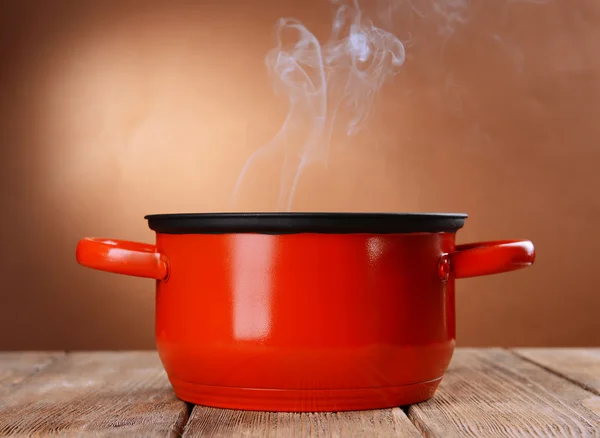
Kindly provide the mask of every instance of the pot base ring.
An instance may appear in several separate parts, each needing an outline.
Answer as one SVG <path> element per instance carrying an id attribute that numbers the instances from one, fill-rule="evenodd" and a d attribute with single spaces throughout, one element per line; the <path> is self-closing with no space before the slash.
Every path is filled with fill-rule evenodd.
<path id="1" fill-rule="evenodd" d="M 286 412 L 326 412 L 380 409 L 404 406 L 424 401 L 432 397 L 441 381 L 442 377 L 429 381 L 415 384 L 391 387 L 330 390 L 264 389 L 201 385 L 170 379 L 176 395 L 181 400 L 194 404 L 219 408 L 261 411 Z"/>

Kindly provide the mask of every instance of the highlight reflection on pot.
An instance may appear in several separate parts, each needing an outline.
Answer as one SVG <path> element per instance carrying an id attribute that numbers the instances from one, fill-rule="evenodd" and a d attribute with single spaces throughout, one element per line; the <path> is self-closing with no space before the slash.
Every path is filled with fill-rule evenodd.
<path id="1" fill-rule="evenodd" d="M 230 240 L 232 248 L 233 260 L 232 270 L 233 302 L 233 313 L 234 335 L 237 339 L 261 339 L 268 337 L 271 321 L 271 293 L 273 274 L 273 263 L 275 259 L 273 255 L 277 241 L 274 237 L 254 234 L 232 236 Z"/>

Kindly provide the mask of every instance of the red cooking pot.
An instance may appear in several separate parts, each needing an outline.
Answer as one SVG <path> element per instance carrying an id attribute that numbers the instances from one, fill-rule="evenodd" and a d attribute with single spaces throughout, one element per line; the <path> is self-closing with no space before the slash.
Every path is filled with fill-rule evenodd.
<path id="1" fill-rule="evenodd" d="M 94 269 L 156 279 L 156 339 L 159 356 L 177 396 L 190 403 L 226 408 L 275 411 L 335 411 L 383 408 L 412 404 L 432 397 L 450 362 L 455 345 L 455 279 L 498 273 L 527 267 L 535 261 L 534 247 L 530 241 L 498 241 L 455 246 L 455 234 L 464 224 L 465 214 L 289 213 L 218 214 L 171 214 L 146 216 L 150 228 L 156 232 L 156 245 L 106 239 L 84 238 L 77 246 L 77 262 Z"/>

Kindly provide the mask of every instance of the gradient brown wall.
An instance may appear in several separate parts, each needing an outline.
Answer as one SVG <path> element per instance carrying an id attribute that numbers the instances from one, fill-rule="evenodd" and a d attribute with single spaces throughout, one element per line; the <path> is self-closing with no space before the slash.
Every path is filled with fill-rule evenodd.
<path id="1" fill-rule="evenodd" d="M 0 329 L 0 349 L 154 348 L 154 282 L 84 269 L 76 264 L 73 251 L 79 238 L 89 235 L 153 242 L 142 215 L 149 213 L 194 211 L 273 210 L 278 164 L 263 162 L 243 189 L 243 202 L 233 207 L 229 203 L 238 174 L 250 153 L 273 136 L 285 118 L 286 100 L 274 94 L 264 66 L 264 55 L 274 44 L 273 25 L 279 16 L 297 16 L 319 36 L 326 35 L 331 15 L 326 1 L 99 2 L 35 1 L 3 3 L 1 11 L 0 110 L 2 235 Z M 458 211 L 470 214 L 458 242 L 525 237 L 535 242 L 538 256 L 534 268 L 508 274 L 459 281 L 457 299 L 459 345 L 598 345 L 600 341 L 600 297 L 596 267 L 599 240 L 600 86 L 600 3 L 593 1 L 472 1 L 464 24 L 455 20 L 449 39 L 440 34 L 445 22 L 433 12 L 431 0 L 412 1 L 422 18 L 405 1 L 393 14 L 381 13 L 379 23 L 407 41 L 408 58 L 400 74 L 385 85 L 367 129 L 334 152 L 328 169 L 318 165 L 306 168 L 293 204 L 293 210 L 342 211 Z"/>

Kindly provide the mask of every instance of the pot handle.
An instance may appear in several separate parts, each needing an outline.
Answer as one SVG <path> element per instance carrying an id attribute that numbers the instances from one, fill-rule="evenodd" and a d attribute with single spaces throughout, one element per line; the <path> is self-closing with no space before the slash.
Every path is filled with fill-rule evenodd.
<path id="1" fill-rule="evenodd" d="M 457 245 L 453 253 L 445 254 L 440 261 L 440 275 L 447 278 L 452 271 L 455 278 L 464 278 L 495 274 L 517 270 L 531 266 L 535 260 L 535 251 L 533 243 L 528 240 L 504 240 Z"/>
<path id="2" fill-rule="evenodd" d="M 157 247 L 153 245 L 119 240 L 94 238 L 87 237 L 80 240 L 76 249 L 76 260 L 82 265 L 93 269 L 126 275 L 164 280 L 168 277 L 168 261 L 165 255 L 158 252 Z"/>

